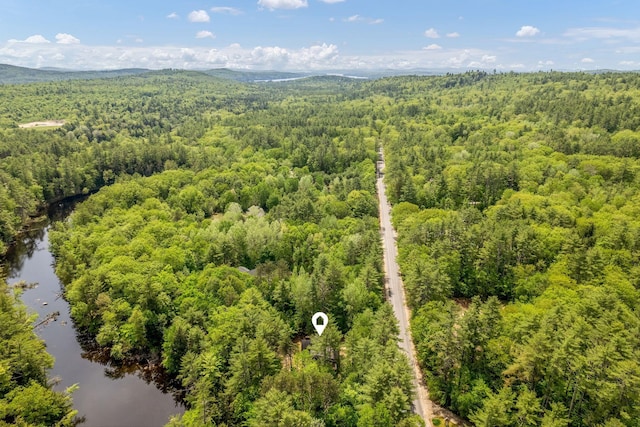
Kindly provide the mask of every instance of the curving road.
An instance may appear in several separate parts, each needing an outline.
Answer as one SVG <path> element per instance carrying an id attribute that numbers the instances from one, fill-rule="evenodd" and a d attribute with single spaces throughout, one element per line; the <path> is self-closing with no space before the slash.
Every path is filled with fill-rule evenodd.
<path id="1" fill-rule="evenodd" d="M 410 312 L 407 306 L 404 289 L 397 262 L 396 234 L 391 223 L 390 205 L 386 195 L 386 187 L 383 180 L 384 174 L 384 156 L 381 148 L 377 165 L 377 188 L 379 204 L 379 215 L 383 248 L 385 275 L 385 288 L 388 300 L 392 306 L 395 315 L 398 320 L 400 332 L 400 346 L 407 355 L 413 371 L 413 378 L 416 394 L 413 404 L 414 412 L 424 419 L 427 427 L 431 427 L 432 411 L 432 404 L 428 396 L 428 392 L 423 384 L 421 372 L 416 361 L 416 354 L 410 331 Z"/>

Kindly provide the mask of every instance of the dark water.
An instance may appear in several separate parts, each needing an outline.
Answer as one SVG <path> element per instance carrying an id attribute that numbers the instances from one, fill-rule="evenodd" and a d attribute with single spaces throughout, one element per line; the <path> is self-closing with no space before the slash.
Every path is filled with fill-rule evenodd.
<path id="1" fill-rule="evenodd" d="M 76 383 L 80 387 L 73 395 L 74 407 L 85 420 L 80 426 L 103 427 L 117 426 L 130 427 L 163 426 L 171 416 L 185 411 L 180 404 L 176 403 L 160 370 L 147 365 L 114 366 L 99 356 L 86 347 L 82 348 L 78 341 L 75 329 L 69 315 L 69 304 L 60 296 L 61 285 L 54 271 L 52 255 L 49 251 L 48 234 L 49 219 L 47 218 L 22 237 L 8 254 L 8 283 L 12 284 L 21 280 L 38 283 L 37 287 L 25 290 L 21 298 L 31 312 L 38 313 L 39 317 L 36 324 L 52 313 L 59 312 L 58 320 L 36 327 L 37 334 L 46 341 L 48 352 L 55 357 L 55 365 L 48 375 L 61 379 L 56 388 L 62 390 Z M 61 219 L 68 214 L 70 206 L 61 206 L 61 209 L 50 212 L 50 217 Z"/>

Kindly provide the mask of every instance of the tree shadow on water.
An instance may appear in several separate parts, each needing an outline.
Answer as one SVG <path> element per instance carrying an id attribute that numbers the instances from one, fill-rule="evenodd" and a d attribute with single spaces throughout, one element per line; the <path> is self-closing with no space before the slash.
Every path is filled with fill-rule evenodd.
<path id="1" fill-rule="evenodd" d="M 96 342 L 85 336 L 83 338 L 79 333 L 78 340 L 83 351 L 81 357 L 94 363 L 98 363 L 105 366 L 104 373 L 105 377 L 114 380 L 118 380 L 130 375 L 134 375 L 141 379 L 148 384 L 152 384 L 163 393 L 172 395 L 175 402 L 180 405 L 184 406 L 185 391 L 180 382 L 176 377 L 168 374 L 162 365 L 160 357 L 156 355 L 147 355 L 133 356 L 123 360 L 116 360 L 110 357 L 110 353 L 108 348 L 100 347 Z"/>

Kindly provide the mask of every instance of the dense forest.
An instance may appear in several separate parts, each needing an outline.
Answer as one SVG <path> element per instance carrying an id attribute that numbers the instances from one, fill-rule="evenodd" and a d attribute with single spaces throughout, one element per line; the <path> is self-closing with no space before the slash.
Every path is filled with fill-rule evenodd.
<path id="1" fill-rule="evenodd" d="M 394 205 L 393 218 L 399 233 L 400 262 L 413 312 L 413 334 L 432 397 L 481 426 L 637 426 L 640 421 L 640 292 L 640 160 L 640 76 L 636 74 L 591 75 L 551 73 L 499 76 L 471 73 L 442 79 L 399 79 L 375 83 L 372 87 L 393 97 L 397 110 L 379 109 L 379 129 L 388 155 L 386 180 Z"/>
<path id="2" fill-rule="evenodd" d="M 397 345 L 397 326 L 389 306 L 384 304 L 375 187 L 376 143 L 360 101 L 351 101 L 347 111 L 335 111 L 334 105 L 353 84 L 345 78 L 314 78 L 288 87 L 243 86 L 194 73 L 164 72 L 118 80 L 86 82 L 82 86 L 65 82 L 26 86 L 35 92 L 68 90 L 66 97 L 50 97 L 52 104 L 5 111 L 6 156 L 2 160 L 7 182 L 16 190 L 5 197 L 19 207 L 21 193 L 30 205 L 22 211 L 13 208 L 13 228 L 4 232 L 8 238 L 42 202 L 102 188 L 79 207 L 67 222 L 59 224 L 49 235 L 76 325 L 91 335 L 118 360 L 142 354 L 159 358 L 168 372 L 178 378 L 185 390 L 189 411 L 170 425 L 360 425 L 420 425 L 410 408 L 413 390 L 409 365 Z M 299 340 L 313 331 L 309 318 L 317 311 L 327 312 L 331 321 L 321 337 L 314 334 L 309 348 L 301 353 Z M 63 127 L 51 130 L 16 129 L 14 124 L 55 115 L 68 121 Z M 6 87 L 6 91 L 17 101 L 20 87 Z"/>
<path id="3" fill-rule="evenodd" d="M 0 252 L 4 252 L 24 224 L 47 204 L 76 194 L 93 194 L 49 234 L 76 325 L 119 360 L 142 355 L 157 359 L 184 386 L 188 411 L 168 425 L 417 426 L 420 422 L 411 412 L 411 369 L 397 345 L 397 326 L 389 304 L 385 303 L 375 183 L 377 151 L 381 145 L 386 153 L 385 179 L 398 235 L 399 259 L 412 313 L 412 333 L 432 399 L 480 426 L 639 426 L 640 382 L 640 75 L 628 73 L 585 74 L 577 73 L 490 74 L 479 72 L 433 77 L 400 77 L 365 81 L 323 76 L 276 84 L 245 84 L 196 72 L 164 71 L 109 79 L 0 86 Z M 326 311 L 331 321 L 321 337 L 314 335 L 309 320 L 315 311 Z M 47 119 L 66 120 L 60 128 L 21 129 L 18 124 Z M 13 381 L 2 388 L 0 404 L 26 385 Z M 13 316 L 25 315 L 3 289 Z M 70 409 L 66 395 L 56 394 L 65 415 Z M 0 424 L 16 418 L 0 406 Z M 300 340 L 312 334 L 310 348 L 300 351 Z M 42 368 L 34 380 L 47 390 Z"/>

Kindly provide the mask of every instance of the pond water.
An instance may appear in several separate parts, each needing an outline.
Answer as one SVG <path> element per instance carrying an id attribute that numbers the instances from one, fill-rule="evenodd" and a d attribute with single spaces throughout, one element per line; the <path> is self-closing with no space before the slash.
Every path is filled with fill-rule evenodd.
<path id="1" fill-rule="evenodd" d="M 37 324 L 54 313 L 59 312 L 56 320 L 36 327 L 36 332 L 46 343 L 48 352 L 55 357 L 55 364 L 48 376 L 59 379 L 56 389 L 62 390 L 76 383 L 80 387 L 73 395 L 74 407 L 85 420 L 79 426 L 112 427 L 151 427 L 162 426 L 167 423 L 171 415 L 182 413 L 185 409 L 175 399 L 161 369 L 156 366 L 141 364 L 122 366 L 115 365 L 85 345 L 81 346 L 74 326 L 69 314 L 69 304 L 61 296 L 61 284 L 54 271 L 52 255 L 49 250 L 48 233 L 50 218 L 61 219 L 69 213 L 70 207 L 65 205 L 49 213 L 49 218 L 32 226 L 32 230 L 24 234 L 7 255 L 7 275 L 9 284 L 23 280 L 29 283 L 37 283 L 36 287 L 24 291 L 21 298 L 30 311 L 38 314 Z"/>

